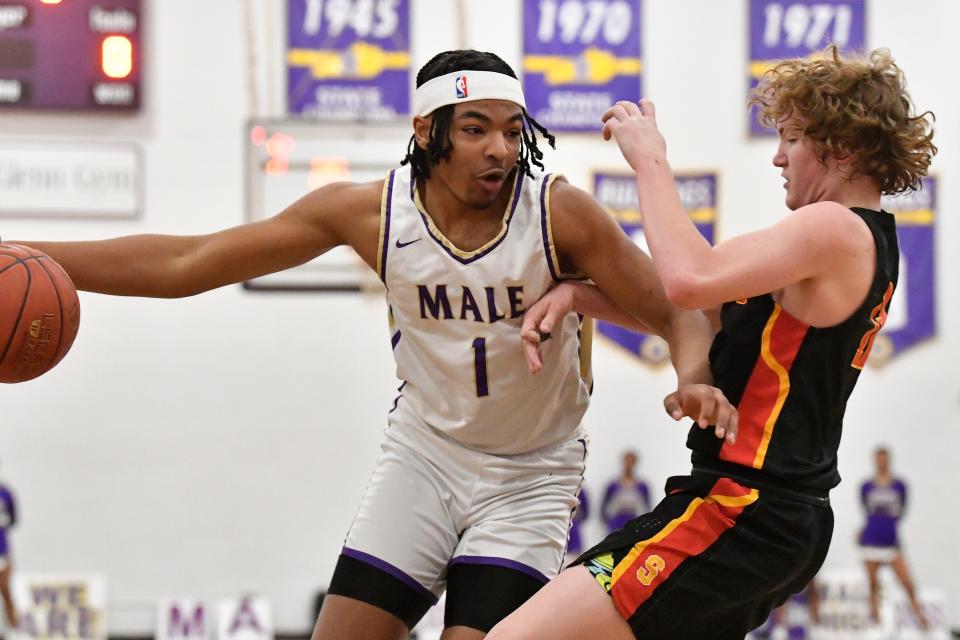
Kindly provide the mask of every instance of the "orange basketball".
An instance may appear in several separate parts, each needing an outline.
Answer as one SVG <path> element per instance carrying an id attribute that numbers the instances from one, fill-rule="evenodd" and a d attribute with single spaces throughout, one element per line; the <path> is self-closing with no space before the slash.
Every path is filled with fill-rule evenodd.
<path id="1" fill-rule="evenodd" d="M 63 269 L 47 255 L 25 246 L 0 243 L 0 383 L 23 382 L 37 377 L 54 367 L 63 358 L 74 342 L 79 326 L 80 313 L 78 296 L 72 281 Z"/>

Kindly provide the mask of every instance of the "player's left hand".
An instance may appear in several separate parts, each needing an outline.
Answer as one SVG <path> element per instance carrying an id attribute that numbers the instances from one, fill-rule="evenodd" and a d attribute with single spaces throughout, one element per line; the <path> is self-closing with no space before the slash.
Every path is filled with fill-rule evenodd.
<path id="1" fill-rule="evenodd" d="M 704 384 L 690 384 L 681 386 L 664 399 L 664 406 L 667 412 L 677 422 L 686 416 L 695 420 L 700 429 L 705 429 L 713 425 L 715 435 L 731 444 L 736 441 L 738 429 L 738 411 L 729 401 L 720 389 Z"/>
<path id="2" fill-rule="evenodd" d="M 626 101 L 619 101 L 607 110 L 602 116 L 603 126 L 602 133 L 604 140 L 615 139 L 624 157 L 635 171 L 639 169 L 641 160 L 647 158 L 666 158 L 666 143 L 657 126 L 654 104 L 650 100 L 644 99 L 637 103 Z"/>
<path id="3" fill-rule="evenodd" d="M 521 328 L 521 335 L 523 342 L 524 355 L 530 372 L 535 375 L 543 369 L 542 356 L 540 350 L 541 343 L 548 339 L 553 328 L 574 308 L 573 291 L 574 284 L 561 283 L 549 291 L 525 312 Z"/>

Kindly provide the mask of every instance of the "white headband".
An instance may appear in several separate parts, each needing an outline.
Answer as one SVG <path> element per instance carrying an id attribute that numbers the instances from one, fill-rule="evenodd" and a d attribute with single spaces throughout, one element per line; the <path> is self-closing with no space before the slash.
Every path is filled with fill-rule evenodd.
<path id="1" fill-rule="evenodd" d="M 467 70 L 454 72 L 429 80 L 415 90 L 414 111 L 416 115 L 425 116 L 442 106 L 459 103 L 487 99 L 507 100 L 525 108 L 525 103 L 520 81 L 505 74 L 496 72 Z"/>

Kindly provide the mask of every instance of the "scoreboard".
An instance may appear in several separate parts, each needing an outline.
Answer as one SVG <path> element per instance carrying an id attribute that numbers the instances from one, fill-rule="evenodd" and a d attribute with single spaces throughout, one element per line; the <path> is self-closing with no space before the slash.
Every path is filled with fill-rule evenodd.
<path id="1" fill-rule="evenodd" d="M 140 58 L 141 0 L 0 0 L 0 109 L 111 111 L 135 111 L 140 108 L 141 62 Z"/>

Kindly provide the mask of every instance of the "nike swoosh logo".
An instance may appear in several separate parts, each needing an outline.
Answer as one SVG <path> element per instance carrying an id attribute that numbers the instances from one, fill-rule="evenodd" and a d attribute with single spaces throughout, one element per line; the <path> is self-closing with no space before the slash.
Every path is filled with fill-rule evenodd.
<path id="1" fill-rule="evenodd" d="M 408 246 L 417 242 L 421 240 L 422 238 L 423 237 L 407 242 L 402 242 L 398 239 L 395 244 L 396 248 L 402 248 Z"/>

